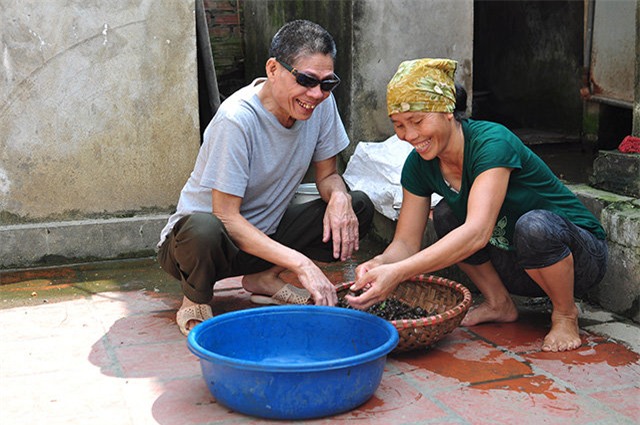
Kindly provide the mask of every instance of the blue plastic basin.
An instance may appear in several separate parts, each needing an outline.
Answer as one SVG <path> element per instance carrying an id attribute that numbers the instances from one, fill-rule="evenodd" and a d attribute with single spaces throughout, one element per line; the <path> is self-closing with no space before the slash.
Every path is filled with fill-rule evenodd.
<path id="1" fill-rule="evenodd" d="M 399 339 L 396 329 L 387 321 L 374 315 L 355 310 L 333 307 L 287 305 L 281 306 L 255 308 L 223 314 L 201 323 L 190 332 L 187 340 L 189 348 L 200 360 L 203 376 L 209 389 L 218 402 L 235 411 L 254 416 L 273 419 L 306 419 L 327 416 L 351 410 L 368 400 L 374 393 L 381 381 L 387 354 L 395 348 Z"/>

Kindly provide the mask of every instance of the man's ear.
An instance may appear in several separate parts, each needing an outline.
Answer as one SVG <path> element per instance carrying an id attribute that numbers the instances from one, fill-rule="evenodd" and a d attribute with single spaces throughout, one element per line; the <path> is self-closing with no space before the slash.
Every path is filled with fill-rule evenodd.
<path id="1" fill-rule="evenodd" d="M 265 67 L 266 75 L 268 79 L 270 79 L 274 77 L 277 70 L 277 62 L 275 58 L 272 57 L 267 60 Z"/>

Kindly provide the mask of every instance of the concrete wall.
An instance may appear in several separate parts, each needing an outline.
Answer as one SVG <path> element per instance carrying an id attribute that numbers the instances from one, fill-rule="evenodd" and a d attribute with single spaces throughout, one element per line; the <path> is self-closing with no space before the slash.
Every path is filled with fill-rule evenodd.
<path id="1" fill-rule="evenodd" d="M 351 87 L 351 48 L 353 40 L 353 24 L 352 11 L 354 2 L 350 0 L 335 1 L 331 0 L 297 1 L 283 0 L 243 0 L 244 8 L 245 48 L 245 78 L 247 83 L 258 77 L 265 76 L 265 65 L 271 40 L 276 31 L 286 22 L 296 19 L 307 19 L 322 25 L 333 37 L 337 46 L 337 55 L 335 69 L 342 81 L 334 93 L 344 123 L 348 123 L 351 110 L 349 106 L 349 100 L 352 92 Z"/>
<path id="2" fill-rule="evenodd" d="M 0 0 L 0 38 L 2 57 L 0 68 L 0 247 L 0 268 L 19 264 L 24 260 L 13 255 L 30 243 L 40 246 L 51 222 L 60 223 L 91 219 L 109 219 L 146 213 L 168 212 L 174 208 L 180 190 L 191 170 L 199 145 L 194 0 L 159 2 L 149 0 L 125 0 L 117 2 L 50 0 L 45 2 Z M 24 240 L 20 229 L 26 224 L 40 232 L 35 240 Z M 30 261 L 50 255 L 60 255 L 53 246 L 34 254 Z M 83 259 L 82 247 L 78 246 L 61 255 Z M 145 244 L 158 237 L 156 232 Z"/>
<path id="3" fill-rule="evenodd" d="M 369 0 L 355 2 L 353 15 L 354 39 L 352 50 L 352 95 L 349 107 L 352 111 L 348 125 L 353 143 L 362 140 L 373 141 L 386 139 L 394 133 L 386 109 L 386 86 L 403 60 L 427 57 L 456 59 L 459 64 L 455 79 L 465 86 L 471 100 L 472 88 L 473 37 L 473 0 L 450 1 L 430 0 L 403 0 L 383 1 Z"/>
<path id="4" fill-rule="evenodd" d="M 636 137 L 640 137 L 640 1 L 636 1 L 636 23 L 635 64 L 635 82 L 634 84 L 635 98 L 633 110 L 633 117 L 632 134 Z"/>
<path id="5" fill-rule="evenodd" d="M 450 1 L 446 0 L 363 0 L 343 1 L 321 0 L 310 2 L 294 2 L 282 0 L 245 0 L 245 28 L 251 28 L 246 34 L 246 67 L 248 80 L 264 73 L 264 66 L 271 37 L 282 24 L 292 19 L 303 18 L 317 22 L 328 30 L 336 41 L 338 52 L 336 71 L 343 81 L 335 93 L 342 117 L 352 142 L 350 148 L 345 151 L 344 158 L 349 159 L 358 141 L 381 141 L 392 135 L 393 130 L 386 113 L 386 85 L 395 72 L 400 62 L 404 60 L 426 57 L 443 57 L 455 59 L 460 63 L 456 76 L 457 80 L 465 85 L 471 100 L 472 84 L 473 26 L 473 0 Z"/>
<path id="6" fill-rule="evenodd" d="M 600 284 L 590 292 L 589 297 L 603 307 L 611 311 L 622 315 L 640 323 L 640 199 L 597 189 L 586 185 L 573 185 L 568 186 L 601 222 L 607 234 L 609 257 L 606 274 Z"/>

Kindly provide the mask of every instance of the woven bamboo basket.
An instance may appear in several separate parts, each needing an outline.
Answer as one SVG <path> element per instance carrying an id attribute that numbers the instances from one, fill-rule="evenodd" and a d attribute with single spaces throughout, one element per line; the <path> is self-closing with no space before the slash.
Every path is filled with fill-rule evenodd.
<path id="1" fill-rule="evenodd" d="M 389 298 L 395 298 L 412 307 L 420 307 L 430 315 L 416 319 L 394 320 L 390 321 L 397 330 L 400 338 L 398 346 L 394 349 L 394 353 L 426 348 L 438 341 L 459 326 L 466 313 L 471 305 L 472 300 L 470 291 L 460 283 L 444 278 L 431 275 L 419 275 L 398 285 Z M 338 285 L 337 290 L 339 298 L 345 296 L 353 282 L 348 282 Z"/>

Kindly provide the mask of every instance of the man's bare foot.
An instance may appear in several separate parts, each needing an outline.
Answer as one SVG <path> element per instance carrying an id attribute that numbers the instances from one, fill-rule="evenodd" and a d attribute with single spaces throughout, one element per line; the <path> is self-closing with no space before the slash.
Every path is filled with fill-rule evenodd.
<path id="1" fill-rule="evenodd" d="M 579 335 L 578 318 L 578 310 L 576 308 L 574 313 L 565 314 L 561 313 L 553 312 L 551 318 L 552 323 L 551 330 L 544 339 L 542 347 L 542 351 L 549 352 L 560 352 L 574 350 L 581 346 L 582 342 Z"/>
<path id="2" fill-rule="evenodd" d="M 518 316 L 518 312 L 516 307 L 510 297 L 503 302 L 495 305 L 485 301 L 476 307 L 470 309 L 460 324 L 463 326 L 472 326 L 487 322 L 512 322 L 517 320 Z"/>
<path id="3" fill-rule="evenodd" d="M 286 284 L 279 276 L 282 270 L 280 269 L 276 270 L 272 269 L 262 272 L 243 276 L 242 283 L 243 288 L 249 292 L 257 294 L 271 296 L 277 292 Z"/>

